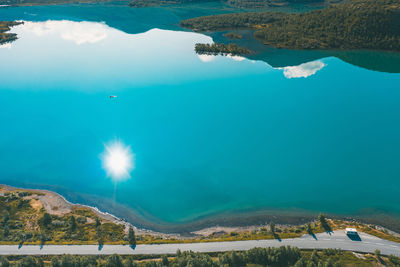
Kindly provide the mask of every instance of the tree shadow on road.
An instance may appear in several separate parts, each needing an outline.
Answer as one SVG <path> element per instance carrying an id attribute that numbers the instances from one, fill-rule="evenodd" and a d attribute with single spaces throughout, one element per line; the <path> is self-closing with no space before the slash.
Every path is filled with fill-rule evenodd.
<path id="1" fill-rule="evenodd" d="M 277 233 L 273 233 L 274 238 L 278 240 L 280 243 L 282 241 L 280 237 Z"/>
<path id="2" fill-rule="evenodd" d="M 308 229 L 307 230 L 308 234 L 314 238 L 316 240 L 318 240 L 312 229 L 310 225 L 307 226 Z"/>
<path id="3" fill-rule="evenodd" d="M 135 250 L 136 246 L 136 244 L 134 245 L 129 245 L 129 247 L 133 250 Z"/>
<path id="4" fill-rule="evenodd" d="M 101 251 L 102 250 L 104 245 L 103 244 L 99 244 L 98 247 L 98 251 Z"/>

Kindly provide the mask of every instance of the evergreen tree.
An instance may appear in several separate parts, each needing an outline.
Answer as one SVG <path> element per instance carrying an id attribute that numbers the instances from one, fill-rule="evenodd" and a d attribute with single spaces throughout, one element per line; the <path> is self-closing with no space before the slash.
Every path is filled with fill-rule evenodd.
<path id="1" fill-rule="evenodd" d="M 128 241 L 130 245 L 136 245 L 136 239 L 134 231 L 132 227 L 129 228 L 128 237 Z"/>
<path id="2" fill-rule="evenodd" d="M 41 224 L 45 227 L 48 227 L 49 224 L 51 224 L 52 220 L 51 216 L 49 215 L 51 214 L 45 213 L 44 214 L 40 220 L 39 219 L 39 224 Z"/>
<path id="3" fill-rule="evenodd" d="M 74 216 L 71 216 L 69 221 L 70 221 L 69 223 L 70 231 L 73 232 L 76 230 L 77 226 L 76 221 Z"/>
<path id="4" fill-rule="evenodd" d="M 169 266 L 169 261 L 167 256 L 165 255 L 163 255 L 161 259 L 162 266 Z"/>
<path id="5" fill-rule="evenodd" d="M 116 254 L 114 254 L 112 255 L 107 258 L 106 267 L 124 267 L 123 262 L 122 264 L 122 260 L 120 256 Z"/>
<path id="6" fill-rule="evenodd" d="M 10 265 L 10 264 L 7 258 L 3 256 L 0 256 L 0 267 L 9 267 Z"/>

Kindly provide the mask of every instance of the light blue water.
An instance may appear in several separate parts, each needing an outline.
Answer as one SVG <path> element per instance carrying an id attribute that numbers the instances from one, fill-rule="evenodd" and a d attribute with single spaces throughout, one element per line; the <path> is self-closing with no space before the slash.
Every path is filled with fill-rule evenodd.
<path id="1" fill-rule="evenodd" d="M 18 41 L 0 47 L 0 183 L 20 186 L 52 189 L 64 194 L 71 200 L 84 202 L 112 210 L 98 199 L 123 205 L 151 220 L 170 223 L 185 222 L 220 212 L 261 209 L 293 209 L 349 215 L 374 210 L 400 215 L 400 123 L 400 75 L 366 70 L 330 57 L 292 67 L 274 68 L 264 62 L 241 58 L 197 56 L 193 50 L 195 43 L 212 41 L 210 37 L 195 33 L 154 29 L 140 34 L 129 34 L 101 23 L 52 20 L 45 22 L 28 22 L 13 29 L 19 36 Z M 100 156 L 106 143 L 118 139 L 131 148 L 135 156 L 135 166 L 130 179 L 115 183 L 102 168 Z M 118 95 L 111 101 L 108 95 Z"/>

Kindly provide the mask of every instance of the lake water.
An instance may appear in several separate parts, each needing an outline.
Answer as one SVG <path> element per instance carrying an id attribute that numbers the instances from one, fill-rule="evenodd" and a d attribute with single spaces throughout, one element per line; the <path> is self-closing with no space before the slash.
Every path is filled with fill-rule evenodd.
<path id="1" fill-rule="evenodd" d="M 210 36 L 186 31 L 178 27 L 179 20 L 197 14 L 209 14 L 214 9 L 171 9 L 165 8 L 133 9 L 117 4 L 107 8 L 107 4 L 85 5 L 28 7 L 0 9 L 0 20 L 25 19 L 26 23 L 12 29 L 20 38 L 15 42 L 0 46 L 0 183 L 17 186 L 51 189 L 63 194 L 70 200 L 93 205 L 142 225 L 187 223 L 210 215 L 262 210 L 320 212 L 349 216 L 353 215 L 386 214 L 394 218 L 400 216 L 400 74 L 362 68 L 328 55 L 305 62 L 300 52 L 286 51 L 286 59 L 299 60 L 298 65 L 268 64 L 268 57 L 247 59 L 242 57 L 199 56 L 193 51 L 196 43 L 213 41 Z M 116 181 L 108 176 L 102 165 L 102 156 L 106 146 L 117 140 L 130 148 L 134 167 L 127 179 Z M 379 58 L 384 57 L 391 64 L 398 66 L 399 54 L 361 52 Z M 284 50 L 275 50 L 268 55 L 285 54 Z M 109 95 L 119 96 L 110 100 Z"/>

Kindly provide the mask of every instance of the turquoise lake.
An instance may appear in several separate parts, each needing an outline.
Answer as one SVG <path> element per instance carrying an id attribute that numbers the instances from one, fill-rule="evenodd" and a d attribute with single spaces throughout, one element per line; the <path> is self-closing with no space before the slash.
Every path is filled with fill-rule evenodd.
<path id="1" fill-rule="evenodd" d="M 259 211 L 293 211 L 314 214 L 321 212 L 345 216 L 363 216 L 373 214 L 384 214 L 396 218 L 400 217 L 400 74 L 396 71 L 372 70 L 325 53 L 311 56 L 310 52 L 272 50 L 259 57 L 249 58 L 226 56 L 198 56 L 194 51 L 195 43 L 213 43 L 212 37 L 179 28 L 179 19 L 225 11 L 219 7 L 157 8 L 131 9 L 120 3 L 80 5 L 0 8 L 0 20 L 26 20 L 25 24 L 13 28 L 19 39 L 13 43 L 0 45 L 0 184 L 53 190 L 62 194 L 70 201 L 93 205 L 146 227 L 158 229 L 155 225 L 188 223 L 212 215 Z M 102 166 L 101 156 L 108 144 L 119 140 L 134 153 L 134 167 L 128 179 L 117 181 L 110 178 Z M 396 70 L 400 63 L 399 54 L 380 52 L 360 51 L 371 58 L 384 58 L 384 65 Z M 110 100 L 109 95 L 119 96 Z"/>

